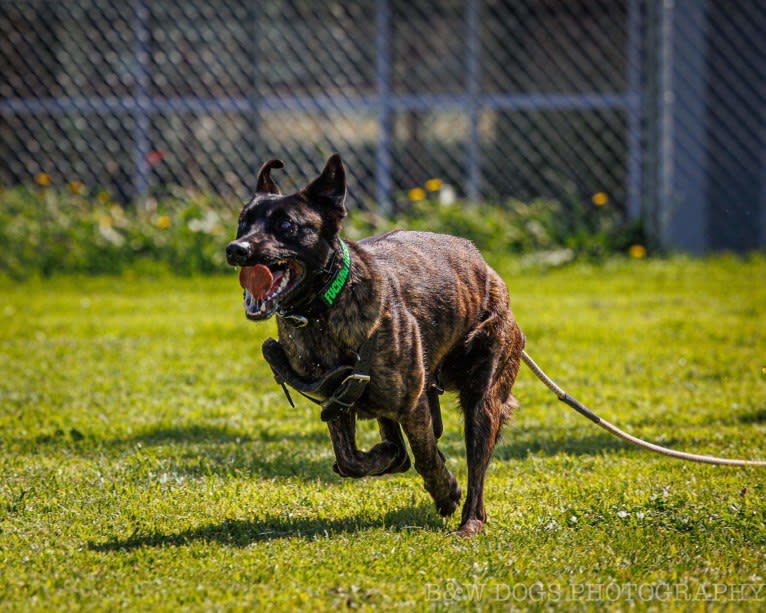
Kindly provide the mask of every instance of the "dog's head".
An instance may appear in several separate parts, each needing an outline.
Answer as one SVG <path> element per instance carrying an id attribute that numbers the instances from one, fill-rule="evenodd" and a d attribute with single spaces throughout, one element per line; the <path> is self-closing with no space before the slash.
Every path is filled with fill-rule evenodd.
<path id="1" fill-rule="evenodd" d="M 258 175 L 255 195 L 243 208 L 240 214 L 236 237 L 225 249 L 228 264 L 240 267 L 240 283 L 244 289 L 245 311 L 249 319 L 262 320 L 307 299 L 320 283 L 336 249 L 341 223 L 347 212 L 344 203 L 346 192 L 345 170 L 339 155 L 334 153 L 327 161 L 321 174 L 298 192 L 283 196 L 270 175 L 272 169 L 285 167 L 281 160 L 270 160 L 261 167 Z"/>

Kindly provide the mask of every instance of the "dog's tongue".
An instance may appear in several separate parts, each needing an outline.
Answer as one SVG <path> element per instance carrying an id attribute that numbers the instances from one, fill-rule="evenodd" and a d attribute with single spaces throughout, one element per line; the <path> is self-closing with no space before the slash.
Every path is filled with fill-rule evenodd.
<path id="1" fill-rule="evenodd" d="M 249 290 L 253 297 L 260 300 L 263 299 L 273 282 L 273 276 L 269 268 L 261 264 L 245 267 L 241 268 L 239 276 L 240 285 L 245 289 Z"/>

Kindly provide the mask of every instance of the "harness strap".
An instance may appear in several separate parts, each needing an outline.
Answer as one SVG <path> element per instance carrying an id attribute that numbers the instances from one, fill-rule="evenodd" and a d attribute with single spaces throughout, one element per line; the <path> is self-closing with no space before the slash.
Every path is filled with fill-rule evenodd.
<path id="1" fill-rule="evenodd" d="M 441 415 L 439 396 L 441 392 L 438 391 L 433 385 L 427 392 L 427 397 L 429 404 L 434 435 L 437 440 L 440 438 L 443 432 L 443 423 Z"/>
<path id="2" fill-rule="evenodd" d="M 294 406 L 285 383 L 322 408 L 320 417 L 324 421 L 328 421 L 350 411 L 363 394 L 370 380 L 370 370 L 377 342 L 376 335 L 364 342 L 360 349 L 355 366 L 339 366 L 316 381 L 307 381 L 298 376 L 289 364 L 286 353 L 279 342 L 270 338 L 265 341 L 262 348 L 264 357 L 270 365 L 276 381 L 281 386 L 290 404 Z"/>
<path id="3" fill-rule="evenodd" d="M 433 432 L 437 441 L 443 433 L 443 423 L 441 414 L 439 397 L 444 393 L 441 381 L 441 365 L 434 374 L 434 380 L 428 388 L 427 395 L 431 416 Z"/>

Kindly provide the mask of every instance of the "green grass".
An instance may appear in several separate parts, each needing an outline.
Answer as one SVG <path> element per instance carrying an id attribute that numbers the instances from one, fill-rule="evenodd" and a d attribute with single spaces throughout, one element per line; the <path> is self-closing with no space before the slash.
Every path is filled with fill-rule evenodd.
<path id="1" fill-rule="evenodd" d="M 263 337 L 276 333 L 273 322 L 256 326 L 243 318 L 236 276 L 209 279 L 58 278 L 0 285 L 0 610 L 157 610 L 302 609 L 507 610 L 514 607 L 597 609 L 605 600 L 615 606 L 699 608 L 729 604 L 753 610 L 766 603 L 766 471 L 682 463 L 628 447 L 562 405 L 523 367 L 515 390 L 523 406 L 506 429 L 488 474 L 486 498 L 490 521 L 483 535 L 467 542 L 449 536 L 458 519 L 439 518 L 416 473 L 352 481 L 331 472 L 332 448 L 316 408 L 304 401 L 290 410 L 259 354 Z M 611 262 L 544 272 L 501 266 L 531 355 L 571 394 L 633 434 L 682 449 L 729 456 L 766 456 L 766 258 Z M 459 413 L 451 396 L 444 401 L 445 434 L 440 445 L 464 487 L 466 470 Z M 374 424 L 364 423 L 360 437 L 364 446 L 375 442 Z"/>

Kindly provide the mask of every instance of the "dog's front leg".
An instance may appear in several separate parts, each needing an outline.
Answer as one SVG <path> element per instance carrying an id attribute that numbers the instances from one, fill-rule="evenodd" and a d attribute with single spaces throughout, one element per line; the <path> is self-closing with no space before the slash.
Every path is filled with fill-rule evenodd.
<path id="1" fill-rule="evenodd" d="M 433 427 L 430 407 L 426 394 L 423 394 L 412 411 L 405 415 L 401 422 L 413 453 L 415 462 L 415 468 L 424 479 L 424 485 L 435 501 L 438 512 L 444 516 L 451 515 L 455 510 L 462 495 L 456 479 L 445 466 L 444 457 L 438 449 Z"/>
<path id="2" fill-rule="evenodd" d="M 386 473 L 401 472 L 406 471 L 409 467 L 409 460 L 399 426 L 396 422 L 382 418 L 379 420 L 382 442 L 376 445 L 368 452 L 361 451 L 356 447 L 355 424 L 356 416 L 352 413 L 346 413 L 327 422 L 336 458 L 333 470 L 342 476 L 349 477 L 378 476 Z"/>

